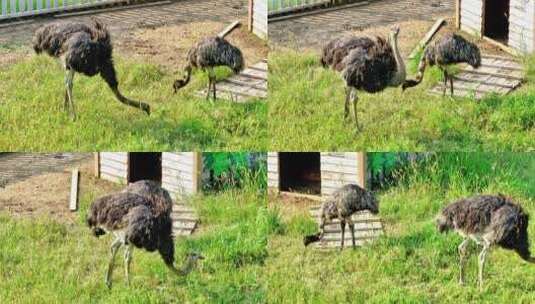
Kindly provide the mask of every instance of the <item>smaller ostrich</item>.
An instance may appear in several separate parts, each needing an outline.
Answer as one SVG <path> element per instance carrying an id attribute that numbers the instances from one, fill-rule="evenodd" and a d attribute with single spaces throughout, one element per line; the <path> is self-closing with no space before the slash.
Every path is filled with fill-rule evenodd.
<path id="1" fill-rule="evenodd" d="M 99 74 L 106 82 L 118 100 L 122 103 L 142 110 L 150 115 L 150 106 L 145 103 L 136 101 L 129 99 L 122 95 L 118 88 L 118 83 L 112 56 L 112 44 L 109 32 L 103 24 L 94 18 L 90 23 L 69 22 L 54 23 L 43 26 L 36 31 L 33 38 L 33 48 L 37 54 L 44 52 L 53 57 L 58 58 L 61 62 L 65 70 L 65 86 L 64 109 L 69 111 L 73 121 L 76 117 L 72 93 L 74 75 L 76 71 L 89 77 Z"/>
<path id="2" fill-rule="evenodd" d="M 209 99 L 211 90 L 213 93 L 213 100 L 216 101 L 216 78 L 214 68 L 220 66 L 227 66 L 236 74 L 243 70 L 244 66 L 244 60 L 241 50 L 231 44 L 223 38 L 218 36 L 205 38 L 190 49 L 187 55 L 187 65 L 185 69 L 186 75 L 184 79 L 179 79 L 175 81 L 173 86 L 175 94 L 180 89 L 188 84 L 190 80 L 193 68 L 207 70 L 209 81 L 206 98 Z"/>
<path id="3" fill-rule="evenodd" d="M 111 288 L 112 282 L 111 278 L 114 266 L 114 260 L 118 250 L 122 245 L 126 246 L 124 257 L 125 274 L 128 285 L 130 280 L 129 271 L 133 247 L 142 248 L 150 252 L 157 250 L 168 268 L 177 275 L 186 275 L 195 267 L 198 260 L 204 258 L 198 254 L 189 254 L 184 267 L 178 271 L 174 265 L 174 242 L 172 236 L 172 220 L 166 202 L 157 195 L 153 195 L 149 198 L 146 194 L 142 195 L 126 191 L 104 196 L 96 200 L 91 204 L 88 214 L 87 223 L 97 238 L 107 232 L 115 234 L 115 239 L 111 245 L 111 258 L 105 280 L 106 285 Z M 144 187 L 137 184 L 132 187 L 134 192 Z"/>
<path id="4" fill-rule="evenodd" d="M 376 93 L 382 91 L 388 87 L 397 87 L 403 84 L 406 79 L 406 71 L 404 62 L 400 54 L 398 44 L 399 26 L 394 26 L 391 30 L 388 41 L 379 36 L 374 39 L 366 37 L 349 37 L 337 38 L 328 43 L 323 49 L 321 62 L 324 67 L 329 66 L 340 73 L 346 84 L 346 96 L 344 110 L 344 118 L 347 119 L 349 112 L 349 104 L 353 103 L 353 108 L 356 126 L 360 129 L 358 122 L 357 107 L 358 97 L 356 91 L 359 90 L 371 93 Z"/>
<path id="5" fill-rule="evenodd" d="M 514 203 L 511 199 L 501 195 L 480 195 L 459 200 L 446 206 L 438 216 L 436 222 L 438 231 L 442 233 L 453 230 L 462 236 L 463 240 L 458 249 L 460 257 L 460 270 L 459 283 L 464 285 L 464 271 L 468 245 L 470 240 L 484 247 L 479 255 L 479 288 L 483 289 L 483 272 L 487 255 L 492 245 L 497 245 L 503 248 L 516 251 L 522 259 L 531 263 L 535 263 L 535 258 L 531 257 L 529 246 L 528 231 L 528 216 L 519 205 Z"/>
<path id="6" fill-rule="evenodd" d="M 345 227 L 347 222 L 351 231 L 353 249 L 356 245 L 355 241 L 354 226 L 351 217 L 356 211 L 368 210 L 375 215 L 379 212 L 379 203 L 371 192 L 368 191 L 355 184 L 346 184 L 334 192 L 331 198 L 322 203 L 320 211 L 321 213 L 320 228 L 320 232 L 314 235 L 305 236 L 304 241 L 304 245 L 307 246 L 312 243 L 319 241 L 323 238 L 325 231 L 325 225 L 337 217 L 340 221 L 341 227 L 341 250 L 343 250 L 344 244 Z"/>
<path id="7" fill-rule="evenodd" d="M 468 41 L 458 34 L 452 33 L 448 33 L 425 49 L 422 59 L 420 61 L 418 68 L 418 73 L 415 80 L 407 80 L 402 86 L 402 90 L 418 85 L 423 79 L 424 73 L 427 65 L 432 66 L 437 65 L 444 75 L 444 83 L 443 96 L 445 96 L 449 80 L 450 85 L 450 91 L 452 98 L 454 94 L 453 77 L 448 74 L 447 67 L 450 65 L 461 63 L 467 63 L 477 70 L 481 65 L 481 56 L 479 48 L 474 44 Z"/>

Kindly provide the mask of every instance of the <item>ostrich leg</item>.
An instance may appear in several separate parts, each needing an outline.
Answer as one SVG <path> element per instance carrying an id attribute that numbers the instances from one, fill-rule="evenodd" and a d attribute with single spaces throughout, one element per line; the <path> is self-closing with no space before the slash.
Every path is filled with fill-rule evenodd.
<path id="1" fill-rule="evenodd" d="M 344 247 L 345 231 L 346 222 L 345 219 L 340 219 L 341 231 L 341 246 L 340 251 L 342 251 Z"/>
<path id="2" fill-rule="evenodd" d="M 355 233 L 354 228 L 354 224 L 351 218 L 348 218 L 348 224 L 351 231 L 352 239 L 352 246 L 354 250 L 356 248 Z"/>
<path id="3" fill-rule="evenodd" d="M 486 260 L 487 255 L 490 248 L 490 244 L 486 241 L 484 241 L 483 248 L 479 256 L 479 277 L 478 275 L 479 281 L 479 287 L 482 292 L 483 289 L 483 276 L 484 268 Z"/>
<path id="4" fill-rule="evenodd" d="M 469 239 L 465 238 L 462 243 L 458 246 L 458 250 L 460 258 L 460 270 L 459 283 L 460 285 L 464 285 L 464 278 L 465 276 L 464 269 L 466 261 L 466 253 L 467 247 L 469 243 Z"/>
<path id="5" fill-rule="evenodd" d="M 361 130 L 361 127 L 359 126 L 358 119 L 357 106 L 358 98 L 356 90 L 353 88 L 351 88 L 350 98 L 353 105 L 354 116 L 355 118 L 355 122 L 357 129 L 357 130 Z"/>
<path id="6" fill-rule="evenodd" d="M 445 97 L 447 88 L 448 80 L 449 76 L 447 70 L 445 69 L 443 69 L 444 80 L 443 97 Z"/>
<path id="7" fill-rule="evenodd" d="M 117 237 L 111 245 L 111 258 L 110 260 L 108 269 L 105 280 L 106 286 L 111 289 L 112 283 L 111 279 L 112 277 L 114 262 L 115 257 L 118 250 L 121 246 L 122 245 L 122 241 L 118 238 Z"/>
<path id="8" fill-rule="evenodd" d="M 450 74 L 449 76 L 450 86 L 450 91 L 451 97 L 454 97 L 454 91 L 453 78 Z"/>
<path id="9" fill-rule="evenodd" d="M 216 78 L 215 73 L 213 69 L 214 68 L 210 68 L 210 74 L 212 86 L 213 94 L 213 100 L 215 103 L 216 99 Z"/>
<path id="10" fill-rule="evenodd" d="M 77 118 L 76 117 L 75 109 L 72 94 L 73 83 L 74 75 L 74 70 L 70 69 L 66 70 L 65 80 L 66 90 L 66 95 L 70 109 L 69 113 L 73 121 Z M 64 104 L 67 105 L 67 99 Z"/>
<path id="11" fill-rule="evenodd" d="M 132 256 L 132 245 L 130 244 L 128 244 L 125 249 L 124 258 L 125 275 L 127 284 L 128 285 L 130 284 L 130 280 L 129 275 L 130 271 L 130 267 Z"/>
<path id="12" fill-rule="evenodd" d="M 346 99 L 345 97 L 344 112 L 344 120 L 346 120 L 348 118 L 349 114 L 349 109 L 350 95 L 351 89 L 350 87 L 346 87 L 345 89 Z"/>

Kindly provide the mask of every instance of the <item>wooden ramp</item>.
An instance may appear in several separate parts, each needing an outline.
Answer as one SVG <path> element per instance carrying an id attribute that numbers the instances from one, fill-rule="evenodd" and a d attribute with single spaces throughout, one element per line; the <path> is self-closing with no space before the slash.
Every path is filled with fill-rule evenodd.
<path id="1" fill-rule="evenodd" d="M 368 211 L 362 211 L 353 214 L 352 219 L 355 226 L 355 238 L 357 246 L 362 246 L 372 242 L 384 233 L 383 230 L 383 225 L 380 218 L 372 214 Z M 323 239 L 310 245 L 313 248 L 326 250 L 331 249 L 339 249 L 341 246 L 341 229 L 339 220 L 335 219 L 325 227 L 325 233 Z M 344 237 L 344 248 L 352 248 L 352 241 L 351 232 L 347 224 Z M 320 221 L 320 205 L 310 208 L 310 213 L 311 215 L 319 225 Z"/>
<path id="2" fill-rule="evenodd" d="M 474 97 L 479 100 L 488 94 L 493 93 L 504 95 L 519 87 L 523 81 L 524 73 L 522 65 L 513 59 L 506 57 L 487 55 L 482 54 L 482 67 L 475 69 L 468 65 L 462 65 L 461 70 L 458 74 L 454 76 L 454 97 Z M 444 86 L 443 81 L 431 89 L 429 93 L 442 95 Z M 450 96 L 449 83 L 446 92 L 446 96 Z"/>
<path id="3" fill-rule="evenodd" d="M 247 68 L 237 75 L 235 75 L 227 79 L 222 80 L 216 83 L 217 98 L 243 103 L 251 100 L 252 99 L 267 99 L 267 82 L 268 68 L 267 59 L 265 59 Z M 203 90 L 198 92 L 197 95 L 204 97 L 206 96 L 206 88 Z"/>
<path id="4" fill-rule="evenodd" d="M 187 236 L 192 234 L 197 227 L 199 221 L 197 216 L 193 208 L 189 206 L 182 203 L 177 203 L 173 205 L 173 210 L 171 216 L 173 220 L 173 234 L 175 237 L 180 236 Z"/>

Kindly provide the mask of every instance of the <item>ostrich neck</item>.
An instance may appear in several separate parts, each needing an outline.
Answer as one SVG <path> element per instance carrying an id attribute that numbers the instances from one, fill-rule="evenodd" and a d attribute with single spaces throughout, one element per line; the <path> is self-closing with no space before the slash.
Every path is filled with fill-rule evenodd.
<path id="1" fill-rule="evenodd" d="M 406 71 L 404 62 L 399 51 L 397 37 L 392 35 L 390 37 L 390 41 L 393 51 L 397 67 L 396 72 L 393 77 L 390 83 L 391 86 L 398 86 L 402 84 L 406 79 Z"/>

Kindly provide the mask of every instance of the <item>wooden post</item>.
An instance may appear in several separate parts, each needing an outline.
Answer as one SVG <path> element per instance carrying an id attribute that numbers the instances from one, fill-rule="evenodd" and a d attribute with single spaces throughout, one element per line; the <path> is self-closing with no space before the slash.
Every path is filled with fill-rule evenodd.
<path id="1" fill-rule="evenodd" d="M 461 15 L 461 0 L 456 0 L 456 16 L 456 28 L 459 29 L 460 29 L 461 25 L 461 19 L 460 21 Z"/>
<path id="2" fill-rule="evenodd" d="M 249 0 L 248 3 L 248 31 L 251 32 L 253 31 L 253 12 L 254 0 Z"/>
<path id="3" fill-rule="evenodd" d="M 72 170 L 71 184 L 70 197 L 69 207 L 70 211 L 76 211 L 78 208 L 78 202 L 79 182 L 79 168 L 76 168 Z"/>
<path id="4" fill-rule="evenodd" d="M 218 37 L 223 38 L 227 35 L 235 28 L 239 25 L 240 25 L 240 20 L 239 22 L 238 20 L 233 22 L 222 31 L 218 34 Z"/>
<path id="5" fill-rule="evenodd" d="M 192 169 L 193 174 L 192 178 L 193 184 L 193 191 L 196 193 L 200 191 L 201 186 L 202 166 L 202 153 L 200 152 L 192 152 L 194 153 L 193 158 L 193 171 Z"/>
<path id="6" fill-rule="evenodd" d="M 94 155 L 94 175 L 96 178 L 100 178 L 100 154 L 99 152 L 95 152 Z"/>
<path id="7" fill-rule="evenodd" d="M 357 160 L 358 164 L 357 163 L 358 171 L 358 179 L 357 183 L 363 188 L 366 188 L 367 172 L 367 165 L 366 152 L 359 152 L 357 156 Z"/>

